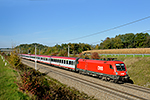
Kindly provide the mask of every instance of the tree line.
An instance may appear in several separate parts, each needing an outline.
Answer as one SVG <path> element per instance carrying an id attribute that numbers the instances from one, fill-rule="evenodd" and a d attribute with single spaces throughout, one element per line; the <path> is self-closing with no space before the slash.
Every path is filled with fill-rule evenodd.
<path id="1" fill-rule="evenodd" d="M 56 44 L 55 46 L 51 47 L 45 46 L 41 44 L 35 43 L 31 44 L 22 44 L 18 46 L 17 46 L 14 48 L 18 51 L 17 52 L 21 53 L 30 54 L 35 54 L 35 46 L 36 44 L 36 48 L 37 54 L 48 55 L 53 55 L 64 56 L 68 56 L 68 44 L 69 46 L 69 53 L 75 55 L 81 53 L 83 51 L 84 51 L 95 49 L 91 47 L 93 46 L 88 44 L 82 43 L 74 43 L 62 44 L 60 45 Z"/>
<path id="2" fill-rule="evenodd" d="M 135 34 L 131 33 L 127 33 L 127 34 L 120 35 L 116 35 L 115 38 L 110 38 L 108 37 L 99 44 L 101 45 L 96 45 L 96 49 L 115 49 L 130 48 L 146 48 L 150 47 L 150 35 L 147 33 L 139 33 Z"/>
<path id="3" fill-rule="evenodd" d="M 131 33 L 127 33 L 127 34 L 120 35 L 116 35 L 115 38 L 112 38 L 108 37 L 100 43 L 96 45 L 81 43 L 76 43 L 60 44 L 62 45 L 56 44 L 56 45 L 52 47 L 48 47 L 48 46 L 36 43 L 30 44 L 22 44 L 18 46 L 15 47 L 15 49 L 17 49 L 19 53 L 34 54 L 35 52 L 35 44 L 37 48 L 37 54 L 48 55 L 53 55 L 64 56 L 68 56 L 68 44 L 69 46 L 69 53 L 75 56 L 76 54 L 80 54 L 83 51 L 98 49 L 114 49 L 131 48 L 146 48 L 150 47 L 150 35 L 147 33 L 139 33 L 135 34 Z"/>

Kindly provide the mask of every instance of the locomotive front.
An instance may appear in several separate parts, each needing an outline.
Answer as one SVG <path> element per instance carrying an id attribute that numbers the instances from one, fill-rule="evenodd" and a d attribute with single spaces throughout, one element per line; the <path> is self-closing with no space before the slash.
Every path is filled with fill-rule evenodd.
<path id="1" fill-rule="evenodd" d="M 118 80 L 124 81 L 128 81 L 130 77 L 128 76 L 127 71 L 125 64 L 121 61 L 118 61 L 114 62 L 114 67 L 115 65 L 114 70 L 116 74 L 117 77 L 118 75 L 117 79 L 118 77 Z"/>

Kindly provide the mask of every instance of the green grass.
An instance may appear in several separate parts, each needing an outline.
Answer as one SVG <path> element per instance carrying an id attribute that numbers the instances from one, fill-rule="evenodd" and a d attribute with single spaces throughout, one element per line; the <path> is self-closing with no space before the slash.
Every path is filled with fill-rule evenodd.
<path id="1" fill-rule="evenodd" d="M 0 100 L 29 100 L 30 98 L 25 94 L 19 91 L 18 87 L 14 81 L 18 82 L 17 81 L 17 79 L 18 75 L 16 71 L 10 68 L 9 69 L 9 65 L 5 66 L 2 59 L 1 58 L 0 56 Z"/>

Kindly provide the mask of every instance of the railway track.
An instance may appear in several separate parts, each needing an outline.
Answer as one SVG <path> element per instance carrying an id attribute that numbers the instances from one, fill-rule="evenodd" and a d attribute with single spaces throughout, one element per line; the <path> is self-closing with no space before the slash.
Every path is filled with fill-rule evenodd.
<path id="1" fill-rule="evenodd" d="M 147 88 L 133 84 L 125 83 L 120 85 L 122 85 L 122 86 L 134 89 L 140 91 L 147 93 L 149 93 L 150 95 L 150 88 Z"/>
<path id="2" fill-rule="evenodd" d="M 47 74 L 48 73 L 50 72 L 52 73 L 56 73 L 54 74 L 62 76 L 64 77 L 81 83 L 89 87 L 91 87 L 97 91 L 100 91 L 98 92 L 102 93 L 102 90 L 105 94 L 109 94 L 111 97 L 119 99 L 124 99 L 135 100 L 139 99 L 140 100 L 148 100 L 150 97 L 150 91 L 149 89 L 141 88 L 135 86 L 130 84 L 118 84 L 107 82 L 101 81 L 101 80 L 90 77 L 88 78 L 92 78 L 92 80 L 90 80 L 86 78 L 84 77 L 89 77 L 88 76 L 80 75 L 81 77 L 79 77 L 79 75 L 80 74 L 76 75 L 78 73 L 74 73 L 75 75 L 70 74 L 68 74 L 72 72 L 68 71 L 66 73 L 66 70 L 62 71 L 63 70 L 59 71 L 58 68 L 51 67 L 47 65 L 40 64 L 38 63 L 39 64 L 38 68 L 40 69 L 38 70 L 45 70 Z M 32 65 L 29 65 L 29 62 L 31 61 L 25 60 L 21 60 L 25 63 L 23 64 L 26 64 L 30 66 L 34 66 L 34 62 L 32 62 Z M 128 92 L 131 90 L 136 92 L 137 93 L 132 92 Z M 96 81 L 91 81 L 94 79 Z M 116 88 L 116 87 L 120 87 L 121 88 Z M 81 76 L 85 76 L 83 77 Z"/>

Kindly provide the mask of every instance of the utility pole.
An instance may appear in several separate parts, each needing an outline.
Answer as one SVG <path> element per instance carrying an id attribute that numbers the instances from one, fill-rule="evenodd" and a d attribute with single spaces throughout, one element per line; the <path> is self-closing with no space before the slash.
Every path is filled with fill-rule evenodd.
<path id="1" fill-rule="evenodd" d="M 69 44 L 68 46 L 68 58 L 69 56 Z"/>
<path id="2" fill-rule="evenodd" d="M 35 46 L 35 70 L 37 70 L 37 64 L 36 53 L 36 44 Z"/>

